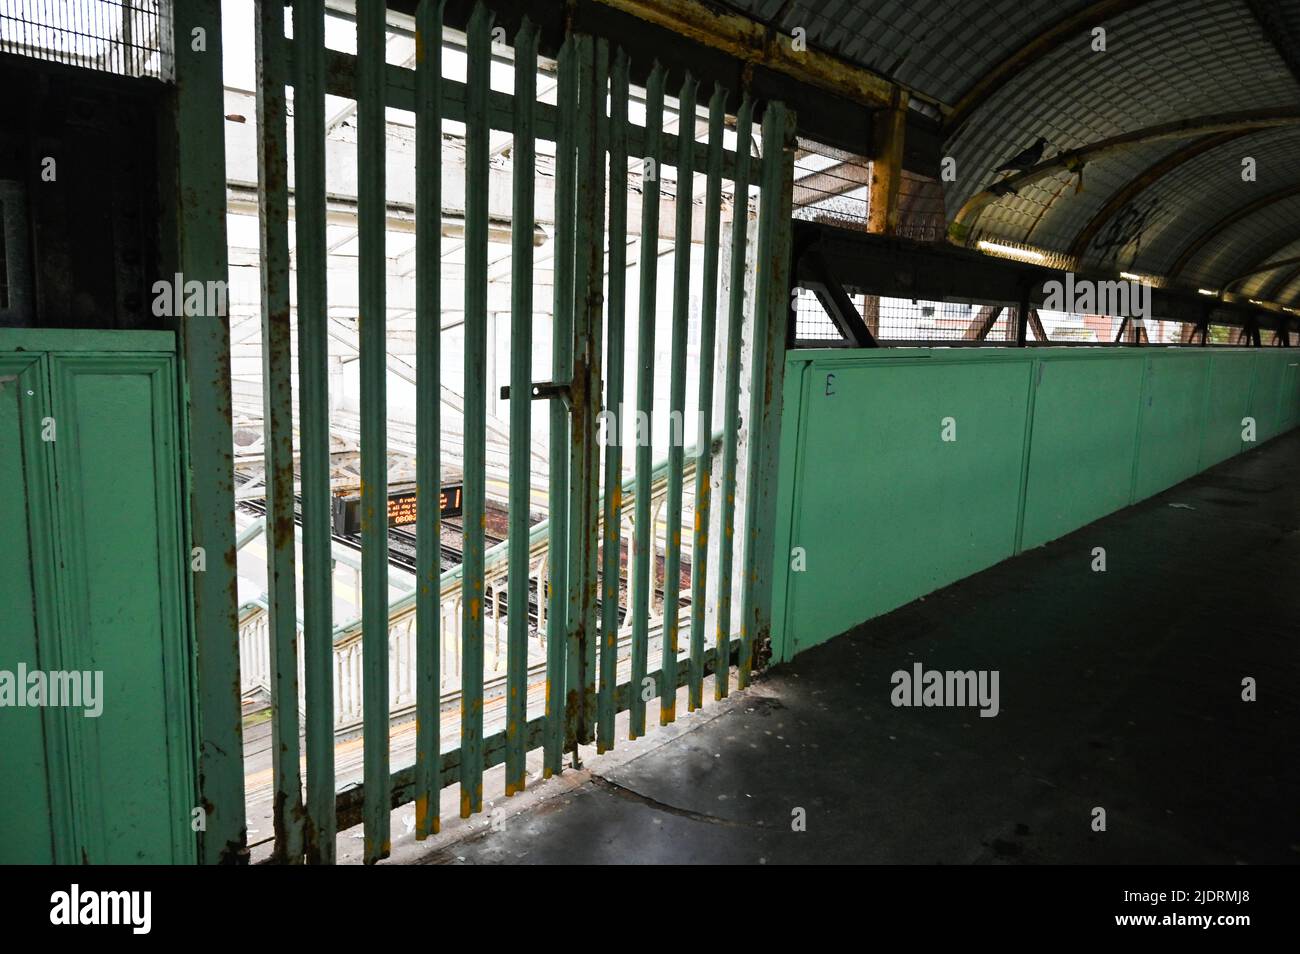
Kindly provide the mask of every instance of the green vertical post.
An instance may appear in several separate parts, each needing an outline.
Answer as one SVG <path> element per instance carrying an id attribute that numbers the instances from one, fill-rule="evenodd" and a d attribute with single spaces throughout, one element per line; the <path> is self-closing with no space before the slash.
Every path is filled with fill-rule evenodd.
<path id="1" fill-rule="evenodd" d="M 488 102 L 491 58 L 491 14 L 482 3 L 476 3 L 468 24 L 467 44 L 464 373 L 464 446 L 462 647 L 460 801 L 461 818 L 482 810 L 483 660 L 485 586 L 484 575 L 486 415 L 487 269 L 489 170 Z"/>
<path id="2" fill-rule="evenodd" d="M 690 280 L 696 97 L 697 83 L 687 72 L 680 94 L 677 165 L 675 243 L 670 382 L 670 395 L 662 649 L 662 677 L 660 689 L 660 725 L 667 725 L 675 720 L 677 657 L 678 652 L 682 506 L 684 477 L 686 347 L 689 322 Z M 709 434 L 701 434 L 699 439 L 705 447 L 709 442 Z"/>
<path id="3" fill-rule="evenodd" d="M 292 389 L 286 111 L 283 6 L 276 0 L 257 0 L 255 22 L 258 136 L 260 272 L 261 284 L 267 556 L 268 628 L 272 661 L 271 689 L 274 856 L 279 863 L 300 863 L 303 854 L 302 801 L 299 755 L 299 738 Z"/>
<path id="4" fill-rule="evenodd" d="M 615 55 L 611 83 L 609 130 L 609 241 L 607 371 L 605 407 L 606 413 L 606 433 L 604 487 L 604 527 L 600 648 L 600 676 L 597 747 L 599 753 L 614 748 L 615 692 L 617 673 L 620 587 L 622 489 L 622 438 L 624 423 L 624 371 L 627 247 L 627 106 L 629 90 L 629 61 L 621 47 Z"/>
<path id="5" fill-rule="evenodd" d="M 748 685 L 756 647 L 760 647 L 770 638 L 780 420 L 787 319 L 791 308 L 789 286 L 793 168 L 794 116 L 782 103 L 770 103 L 762 120 L 762 158 L 757 265 L 757 288 L 754 321 L 749 427 L 750 436 L 747 479 L 745 560 L 742 594 L 741 643 L 737 682 L 742 689 Z"/>
<path id="6" fill-rule="evenodd" d="M 569 539 L 567 583 L 567 648 L 565 710 L 565 746 L 581 741 L 582 692 L 584 681 L 584 597 L 587 533 L 588 453 L 590 449 L 589 406 L 591 339 L 588 282 L 591 268 L 590 247 L 593 241 L 593 203 L 585 193 L 576 207 L 573 258 L 573 353 L 570 395 L 569 516 Z M 594 147 L 594 114 L 591 93 L 593 65 L 593 41 L 589 35 L 574 36 L 577 65 L 577 116 L 573 127 L 577 173 L 585 191 L 590 188 L 591 157 Z"/>
<path id="7" fill-rule="evenodd" d="M 608 124 L 604 121 L 608 62 L 608 42 L 581 35 L 578 39 L 579 61 L 579 111 L 577 124 L 577 170 L 583 189 L 577 212 L 574 281 L 575 307 L 570 469 L 569 648 L 566 736 L 579 744 L 592 741 L 595 716 L 596 622 L 596 591 L 599 452 L 595 420 L 600 408 L 601 343 L 603 318 L 604 140 Z"/>
<path id="8" fill-rule="evenodd" d="M 588 287 L 591 339 L 587 345 L 591 354 L 588 391 L 589 451 L 587 458 L 588 481 L 584 604 L 584 660 L 582 742 L 594 742 L 597 713 L 596 680 L 599 641 L 597 616 L 598 590 L 601 449 L 598 436 L 598 420 L 602 408 L 603 338 L 605 307 L 605 263 L 606 157 L 609 135 L 607 104 L 610 69 L 609 45 L 606 39 L 596 38 L 594 53 L 593 95 L 595 142 L 592 154 L 587 195 L 592 208 L 593 234 L 589 248 L 591 259 Z"/>
<path id="9" fill-rule="evenodd" d="M 515 61 L 512 230 L 511 368 L 509 466 L 507 722 L 506 743 L 505 792 L 508 796 L 524 791 L 526 775 L 527 682 L 530 592 L 529 553 L 532 339 L 535 160 L 534 120 L 536 99 L 537 35 L 531 22 L 525 17 L 515 38 Z"/>
<path id="10" fill-rule="evenodd" d="M 198 745 L 199 797 L 206 826 L 200 834 L 200 857 L 205 864 L 238 864 L 247 862 L 238 636 L 229 319 L 225 313 L 181 321 L 178 339 L 188 426 L 188 518 L 190 542 L 206 554 L 206 571 L 191 573 L 199 722 Z M 187 280 L 227 282 L 227 260 L 221 0 L 175 0 L 170 44 L 175 56 L 175 142 L 177 169 L 175 183 L 177 266 Z M 207 39 L 204 48 L 196 51 L 191 37 L 199 29 Z"/>
<path id="11" fill-rule="evenodd" d="M 391 782 L 389 768 L 388 598 L 386 388 L 385 123 L 384 90 L 386 34 L 385 5 L 381 3 L 359 4 L 357 22 L 357 88 L 360 402 L 364 784 L 364 859 L 369 865 L 390 855 Z"/>
<path id="12" fill-rule="evenodd" d="M 633 565 L 629 580 L 632 596 L 631 686 L 629 713 L 629 738 L 634 740 L 645 733 L 645 704 L 643 684 L 647 674 L 648 644 L 648 620 L 653 591 L 653 564 L 654 528 L 651 523 L 652 446 L 651 437 L 655 365 L 654 351 L 659 218 L 660 172 L 659 166 L 662 132 L 664 71 L 656 61 L 646 82 L 645 142 L 643 161 L 641 240 L 639 250 L 639 308 L 638 313 L 636 445 L 634 527 L 631 557 Z"/>
<path id="13" fill-rule="evenodd" d="M 300 479 L 302 519 L 303 630 L 306 722 L 307 796 L 304 850 L 310 864 L 327 864 L 335 861 L 334 662 L 333 652 L 331 522 L 325 185 L 324 0 L 298 0 L 293 7 L 295 58 L 294 117 L 295 173 L 294 196 L 297 264 L 297 317 L 299 360 Z"/>
<path id="14" fill-rule="evenodd" d="M 698 402 L 700 430 L 696 441 L 699 451 L 696 464 L 692 553 L 690 655 L 688 710 L 693 711 L 703 706 L 704 641 L 711 486 L 713 382 L 715 365 L 718 265 L 720 231 L 722 151 L 725 93 L 718 84 L 710 100 L 705 213 L 703 295 L 701 314 Z M 726 655 L 718 657 L 724 669 Z"/>
<path id="15" fill-rule="evenodd" d="M 544 777 L 561 772 L 565 731 L 565 702 L 568 625 L 569 421 L 564 402 L 553 398 L 550 409 L 549 460 L 549 504 L 546 717 L 544 736 Z M 557 55 L 559 125 L 557 129 L 553 285 L 552 378 L 557 383 L 569 382 L 573 373 L 573 282 L 575 183 L 573 124 L 576 120 L 577 81 L 575 40 L 568 36 Z"/>
<path id="16" fill-rule="evenodd" d="M 733 183 L 733 218 L 731 230 L 727 348 L 724 391 L 723 471 L 720 486 L 722 507 L 719 523 L 720 534 L 718 560 L 719 566 L 717 600 L 717 661 L 715 669 L 715 697 L 720 700 L 728 695 L 733 578 L 734 532 L 738 446 L 741 345 L 744 322 L 744 301 L 748 221 L 748 198 L 753 104 L 747 93 L 736 116 L 736 162 Z"/>
<path id="17" fill-rule="evenodd" d="M 440 684 L 441 568 L 440 479 L 441 177 L 442 112 L 441 83 L 443 0 L 421 0 L 416 12 L 417 50 L 416 75 L 416 457 L 417 500 L 416 527 L 416 768 L 415 803 L 416 837 L 420 841 L 440 831 L 441 762 L 440 747 Z"/>

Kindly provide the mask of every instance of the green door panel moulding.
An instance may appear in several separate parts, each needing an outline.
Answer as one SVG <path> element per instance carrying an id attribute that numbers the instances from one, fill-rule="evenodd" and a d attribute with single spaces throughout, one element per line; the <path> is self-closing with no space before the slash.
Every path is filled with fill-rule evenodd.
<path id="1" fill-rule="evenodd" d="M 45 704 L 17 706 L 15 694 L 0 697 L 0 776 L 6 780 L 8 805 L 0 815 L 0 863 L 193 863 L 196 859 L 192 642 L 186 595 L 189 563 L 183 528 L 175 359 L 169 334 L 4 331 L 0 333 L 0 532 L 6 544 L 0 557 L 0 592 L 12 623 L 0 637 L 0 677 L 32 703 L 33 673 L 58 673 L 64 694 L 53 704 L 55 679 L 46 675 Z M 20 664 L 28 676 L 20 687 L 16 679 Z"/>

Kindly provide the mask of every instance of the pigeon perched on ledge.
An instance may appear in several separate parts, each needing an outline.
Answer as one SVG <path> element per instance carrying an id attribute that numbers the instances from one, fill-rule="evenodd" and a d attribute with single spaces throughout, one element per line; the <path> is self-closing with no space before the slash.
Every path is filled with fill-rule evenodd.
<path id="1" fill-rule="evenodd" d="M 1014 172 L 1027 170 L 1038 164 L 1042 157 L 1047 141 L 1044 137 L 1039 137 L 1035 143 L 1011 158 L 994 172 Z"/>

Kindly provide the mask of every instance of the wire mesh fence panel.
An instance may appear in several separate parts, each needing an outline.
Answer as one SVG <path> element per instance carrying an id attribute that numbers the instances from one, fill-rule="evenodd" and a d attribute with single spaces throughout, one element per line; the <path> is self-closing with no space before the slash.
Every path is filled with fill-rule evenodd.
<path id="1" fill-rule="evenodd" d="M 60 0 L 54 3 L 35 0 L 0 0 L 0 51 L 119 75 L 171 80 L 173 72 L 168 38 L 171 30 L 172 0 Z"/>
<path id="2" fill-rule="evenodd" d="M 1037 313 L 1047 342 L 1097 344 L 1134 343 L 1132 325 L 1120 317 L 1102 315 L 1061 312 L 1039 309 Z M 1028 336 L 1031 340 L 1038 340 L 1031 326 Z"/>
<path id="3" fill-rule="evenodd" d="M 796 218 L 854 228 L 866 228 L 871 162 L 864 157 L 823 144 L 799 138 L 795 161 L 795 177 L 793 195 L 793 213 Z"/>
<path id="4" fill-rule="evenodd" d="M 1208 327 L 1206 338 L 1206 344 L 1214 346 L 1245 346 L 1251 343 L 1249 336 L 1243 327 L 1215 324 L 1211 323 Z"/>
<path id="5" fill-rule="evenodd" d="M 1155 319 L 1145 322 L 1146 334 L 1150 344 L 1173 345 L 1190 343 L 1191 334 L 1196 328 L 1196 324 L 1170 320 Z"/>
<path id="6" fill-rule="evenodd" d="M 911 172 L 904 168 L 900 177 L 896 234 L 900 237 L 921 242 L 935 242 L 943 238 L 946 231 L 946 219 L 942 184 L 934 178 Z"/>
<path id="7" fill-rule="evenodd" d="M 838 328 L 828 315 L 813 292 L 803 288 L 797 288 L 795 299 L 795 342 L 803 346 L 824 346 L 846 340 Z"/>
<path id="8" fill-rule="evenodd" d="M 1015 322 L 1008 317 L 1012 312 L 1008 307 L 990 306 L 972 303 L 917 300 L 858 295 L 853 299 L 862 312 L 868 325 L 882 342 L 985 342 L 989 344 L 1000 344 L 1015 338 Z"/>

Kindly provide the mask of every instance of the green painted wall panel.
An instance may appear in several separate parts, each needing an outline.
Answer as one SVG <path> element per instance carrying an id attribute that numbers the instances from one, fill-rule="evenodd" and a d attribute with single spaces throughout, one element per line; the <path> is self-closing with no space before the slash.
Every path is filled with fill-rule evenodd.
<path id="1" fill-rule="evenodd" d="M 1196 474 L 1198 467 L 1201 431 L 1205 410 L 1205 392 L 1211 357 L 1203 352 L 1152 354 L 1147 360 L 1146 377 L 1141 407 L 1141 431 L 1138 443 L 1138 461 L 1134 500 L 1144 499 Z"/>
<path id="2" fill-rule="evenodd" d="M 1209 381 L 1208 406 L 1203 436 L 1200 469 L 1204 470 L 1238 453 L 1242 448 L 1242 420 L 1247 414 L 1250 402 L 1250 389 L 1253 379 L 1255 356 L 1253 352 L 1229 352 L 1219 351 L 1212 354 Z"/>
<path id="3" fill-rule="evenodd" d="M 1192 349 L 1042 349 L 791 351 L 786 377 L 774 604 L 773 659 L 780 660 L 1014 554 L 1019 524 L 1021 548 L 1039 545 L 1185 479 L 1243 449 L 1241 420 L 1253 406 L 1262 441 L 1300 421 L 1300 369 L 1296 351 Z M 942 418 L 955 418 L 957 441 L 941 441 Z M 801 572 L 791 569 L 791 548 L 802 547 L 807 565 Z"/>
<path id="4" fill-rule="evenodd" d="M 1029 374 L 1029 362 L 920 360 L 911 362 L 888 360 L 850 365 L 818 363 L 804 373 L 803 401 L 807 411 L 798 470 L 804 491 L 792 514 L 791 545 L 805 548 L 808 571 L 789 573 L 792 604 L 798 607 L 799 625 L 793 632 L 797 650 L 870 616 L 880 614 L 1008 556 L 1013 552 Z M 956 440 L 943 441 L 944 418 L 953 418 Z"/>
<path id="5" fill-rule="evenodd" d="M 1274 350 L 1258 353 L 1251 402 L 1251 414 L 1256 420 L 1256 440 L 1261 443 L 1277 435 L 1280 427 L 1280 403 L 1285 364 L 1282 359 L 1287 356 L 1284 352 Z"/>
<path id="6" fill-rule="evenodd" d="M 1128 503 L 1131 495 L 1143 358 L 1136 354 L 1104 361 L 1091 356 L 1038 361 L 1034 418 L 1031 433 L 1022 550 L 1044 544 Z"/>
<path id="7" fill-rule="evenodd" d="M 1284 431 L 1294 425 L 1300 413 L 1300 362 L 1295 353 L 1288 351 L 1283 358 L 1283 376 L 1280 401 L 1280 426 Z"/>

